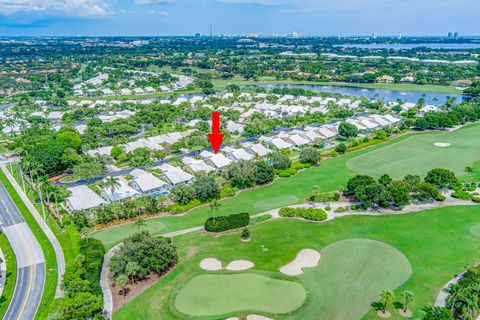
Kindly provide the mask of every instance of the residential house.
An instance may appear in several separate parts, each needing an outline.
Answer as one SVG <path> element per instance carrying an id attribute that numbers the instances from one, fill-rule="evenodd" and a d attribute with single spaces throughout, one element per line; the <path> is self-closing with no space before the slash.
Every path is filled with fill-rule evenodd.
<path id="1" fill-rule="evenodd" d="M 162 195 L 168 195 L 171 189 L 171 187 L 163 181 L 152 174 L 139 169 L 134 169 L 138 171 L 133 174 L 135 178 L 130 181 L 130 186 L 139 192 L 145 195 L 155 196 Z"/>
<path id="2" fill-rule="evenodd" d="M 113 193 L 111 187 L 105 187 L 101 189 L 101 194 L 107 199 L 111 202 L 119 201 L 122 200 L 127 199 L 138 195 L 141 193 L 129 186 L 126 182 L 119 178 L 118 183 L 119 185 L 114 188 L 113 189 Z"/>
<path id="3" fill-rule="evenodd" d="M 68 209 L 72 211 L 87 210 L 106 204 L 107 202 L 85 185 L 79 185 L 79 186 L 68 188 L 71 194 L 66 200 L 66 205 Z"/>

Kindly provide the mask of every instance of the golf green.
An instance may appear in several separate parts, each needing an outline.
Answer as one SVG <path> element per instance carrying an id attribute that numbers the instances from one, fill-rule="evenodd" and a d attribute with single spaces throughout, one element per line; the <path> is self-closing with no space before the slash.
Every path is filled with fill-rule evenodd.
<path id="1" fill-rule="evenodd" d="M 249 312 L 253 313 L 286 314 L 299 308 L 304 304 L 306 297 L 306 292 L 303 286 L 296 282 L 271 278 L 272 277 L 254 273 L 241 273 L 239 274 L 202 274 L 189 279 L 180 289 L 175 298 L 174 305 L 177 310 L 186 315 L 198 317 L 218 317 L 224 315 Z"/>
<path id="2" fill-rule="evenodd" d="M 480 139 L 477 138 L 480 134 L 480 126 L 474 125 L 467 128 L 450 132 L 440 132 L 417 135 L 413 135 L 403 140 L 352 158 L 347 161 L 348 168 L 357 172 L 378 177 L 383 174 L 386 173 L 395 178 L 401 178 L 407 174 L 417 174 L 423 176 L 430 170 L 434 168 L 446 168 L 454 171 L 457 176 L 465 175 L 464 168 L 471 165 L 480 158 Z M 439 143 L 448 143 L 451 145 L 444 147 L 440 147 L 434 144 Z"/>
<path id="3" fill-rule="evenodd" d="M 361 319 L 370 309 L 370 303 L 378 298 L 378 293 L 384 289 L 394 290 L 407 281 L 412 273 L 412 268 L 407 258 L 398 250 L 382 242 L 366 239 L 353 238 L 336 242 L 322 249 L 320 263 L 316 268 L 306 269 L 305 273 L 300 277 L 312 294 L 312 298 L 308 305 L 292 318 L 299 319 L 314 319 L 317 311 L 322 310 L 322 319 Z"/>

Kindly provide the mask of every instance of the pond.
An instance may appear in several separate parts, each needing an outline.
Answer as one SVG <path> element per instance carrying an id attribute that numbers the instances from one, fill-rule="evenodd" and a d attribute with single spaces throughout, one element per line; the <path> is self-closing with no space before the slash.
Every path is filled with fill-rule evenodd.
<path id="1" fill-rule="evenodd" d="M 359 97 L 365 97 L 369 99 L 388 101 L 396 101 L 399 99 L 406 102 L 413 103 L 417 103 L 420 98 L 425 98 L 426 104 L 437 105 L 442 105 L 446 102 L 448 98 L 455 98 L 458 103 L 464 100 L 464 96 L 460 94 L 450 94 L 431 92 L 407 92 L 382 89 L 364 88 L 345 86 L 333 86 L 311 85 L 299 85 L 291 84 L 293 85 L 274 84 L 272 85 L 259 85 L 245 86 L 245 88 L 255 88 L 261 86 L 267 89 L 280 88 L 301 88 L 307 90 L 311 90 L 315 92 L 334 93 L 348 96 Z"/>

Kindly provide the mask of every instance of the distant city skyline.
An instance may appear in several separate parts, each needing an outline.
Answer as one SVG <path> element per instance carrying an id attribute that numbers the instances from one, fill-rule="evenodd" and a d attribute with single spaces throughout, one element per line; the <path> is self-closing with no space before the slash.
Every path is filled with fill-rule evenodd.
<path id="1" fill-rule="evenodd" d="M 345 0 L 337 2 L 318 0 L 117 0 L 6 0 L 0 3 L 0 36 L 49 35 L 71 36 L 78 35 L 104 36 L 113 35 L 137 36 L 142 35 L 154 36 L 210 34 L 210 24 L 213 34 L 287 34 L 297 32 L 307 36 L 311 35 L 324 36 L 332 35 L 347 36 L 371 35 L 375 33 L 378 37 L 387 36 L 419 36 L 423 35 L 442 36 L 457 32 L 462 36 L 480 35 L 480 20 L 477 16 L 480 6 L 477 0 L 367 0 Z"/>

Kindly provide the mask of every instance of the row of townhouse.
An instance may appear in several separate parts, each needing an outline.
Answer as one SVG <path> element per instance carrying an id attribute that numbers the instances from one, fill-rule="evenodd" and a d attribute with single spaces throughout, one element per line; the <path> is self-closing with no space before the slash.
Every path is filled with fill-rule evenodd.
<path id="1" fill-rule="evenodd" d="M 164 150 L 165 148 L 162 144 L 172 145 L 177 142 L 186 137 L 196 130 L 191 129 L 181 132 L 173 132 L 146 138 L 140 138 L 134 141 L 126 143 L 121 146 L 124 151 L 128 153 L 140 148 L 146 148 L 152 150 Z M 95 157 L 93 156 L 99 155 L 110 156 L 113 146 L 108 146 L 95 149 L 93 149 L 86 152 L 89 156 Z"/>
<path id="2" fill-rule="evenodd" d="M 338 130 L 339 122 L 318 126 L 308 126 L 301 130 L 297 129 L 287 132 L 281 132 L 269 137 L 261 137 L 259 140 L 272 149 L 292 149 L 315 143 L 319 139 L 324 141 L 328 141 L 338 136 L 339 134 Z M 376 115 L 360 116 L 352 118 L 346 120 L 346 122 L 352 124 L 362 131 L 369 132 L 376 129 L 379 129 L 396 124 L 402 121 L 401 119 L 388 114 L 384 115 Z"/>
<path id="3" fill-rule="evenodd" d="M 160 178 L 153 174 L 137 168 L 130 172 L 131 180 L 127 180 L 123 177 L 118 178 L 118 185 L 113 188 L 108 186 L 104 187 L 100 189 L 100 195 L 91 190 L 87 185 L 81 185 L 69 188 L 71 194 L 66 200 L 66 206 L 70 211 L 87 210 L 112 202 L 128 199 L 136 196 L 143 195 L 151 196 L 168 195 L 172 187 L 182 183 L 190 183 L 194 180 L 194 176 L 180 168 L 166 163 L 154 168 L 160 170 Z"/>

